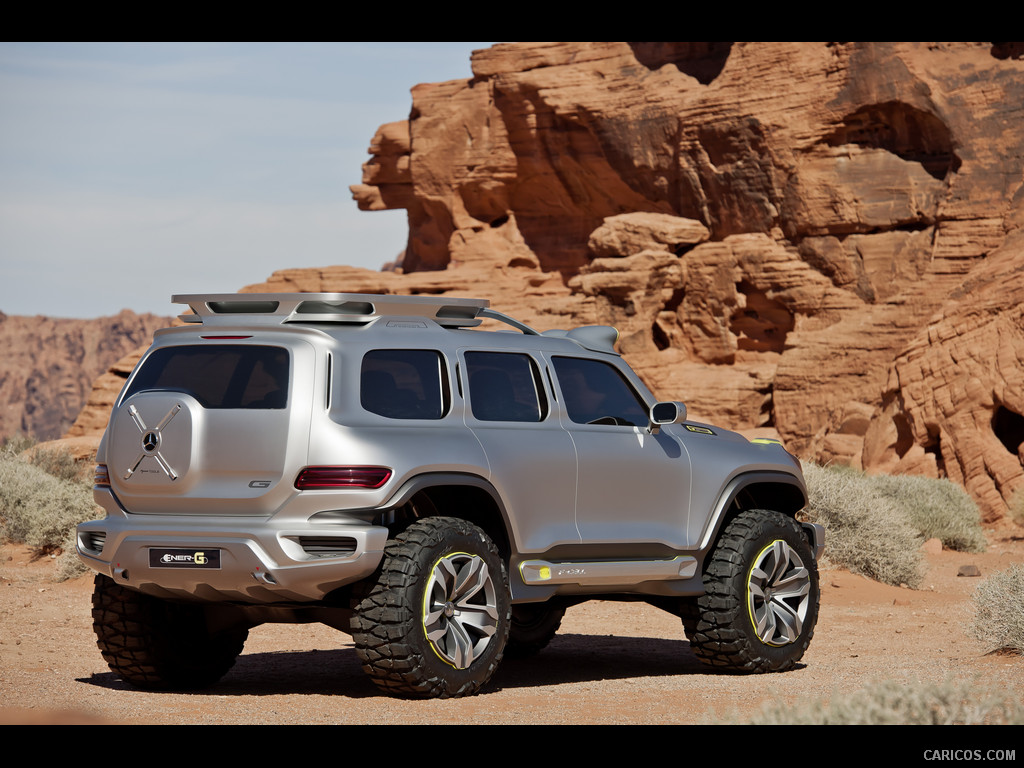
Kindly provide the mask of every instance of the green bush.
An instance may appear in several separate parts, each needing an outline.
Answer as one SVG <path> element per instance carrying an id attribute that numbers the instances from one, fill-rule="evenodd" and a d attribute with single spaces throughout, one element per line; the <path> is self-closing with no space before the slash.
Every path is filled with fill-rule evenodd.
<path id="1" fill-rule="evenodd" d="M 809 501 L 805 512 L 810 521 L 822 524 L 827 530 L 825 557 L 832 564 L 887 584 L 917 587 L 922 579 L 921 534 L 911 525 L 906 514 L 892 497 L 882 492 L 877 482 L 860 472 L 846 467 L 824 467 L 804 462 L 803 468 L 808 490 Z"/>
<path id="2" fill-rule="evenodd" d="M 82 571 L 74 552 L 74 529 L 79 522 L 103 517 L 102 510 L 94 503 L 90 489 L 81 483 L 58 478 L 21 458 L 14 457 L 5 452 L 0 457 L 0 533 L 9 541 L 27 544 L 39 554 L 63 552 L 60 571 L 62 577 L 66 578 Z"/>
<path id="3" fill-rule="evenodd" d="M 947 479 L 937 479 L 919 476 L 897 475 L 880 475 L 867 478 L 885 495 L 893 499 L 907 514 L 911 525 L 921 533 L 925 539 L 939 538 L 947 548 L 969 552 L 983 552 L 987 546 L 980 522 L 980 512 L 976 504 L 961 486 Z"/>
<path id="4" fill-rule="evenodd" d="M 948 679 L 938 683 L 909 683 L 892 680 L 874 683 L 847 697 L 834 697 L 831 702 L 814 701 L 795 706 L 766 705 L 750 722 L 765 725 L 796 724 L 863 725 L 939 725 L 1024 724 L 1024 708 L 1009 691 L 987 687 L 975 681 L 955 681 Z"/>
<path id="5" fill-rule="evenodd" d="M 975 591 L 973 598 L 975 613 L 973 629 L 974 635 L 986 645 L 989 651 L 1012 651 L 1024 654 L 1024 565 L 1015 565 L 1005 571 L 998 572 L 986 579 Z"/>

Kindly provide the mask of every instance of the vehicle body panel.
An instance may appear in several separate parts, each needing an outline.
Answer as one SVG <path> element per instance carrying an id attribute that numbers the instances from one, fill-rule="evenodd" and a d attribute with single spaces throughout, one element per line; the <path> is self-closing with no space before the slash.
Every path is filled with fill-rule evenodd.
<path id="1" fill-rule="evenodd" d="M 514 601 L 540 600 L 556 594 L 700 594 L 700 564 L 731 505 L 749 487 L 770 498 L 773 487 L 797 489 L 787 503 L 796 511 L 806 499 L 798 462 L 778 444 L 757 445 L 718 427 L 687 422 L 654 427 L 646 415 L 657 400 L 611 347 L 607 328 L 565 333 L 491 332 L 470 329 L 485 302 L 403 297 L 282 295 L 186 297 L 202 321 L 159 332 L 118 398 L 96 460 L 107 467 L 111 481 L 94 492 L 109 517 L 79 526 L 79 555 L 88 566 L 134 589 L 177 599 L 249 603 L 313 603 L 367 576 L 379 565 L 391 527 L 402 514 L 424 514 L 415 504 L 429 488 L 473 489 L 486 495 L 451 498 L 486 500 L 490 510 L 450 509 L 437 512 L 458 516 L 491 515 L 504 528 Z M 284 350 L 288 359 L 288 380 L 253 385 L 259 366 L 251 365 L 252 402 L 227 407 L 200 401 L 205 395 L 175 387 L 133 388 L 140 371 L 166 349 L 241 350 L 242 359 L 255 348 Z M 386 467 L 391 473 L 380 486 L 298 490 L 296 480 L 305 467 Z M 469 371 L 514 369 L 529 360 L 536 401 L 522 397 L 522 381 L 509 397 L 507 414 L 483 407 L 497 390 L 498 377 L 472 382 Z M 588 423 L 582 391 L 596 385 L 593 372 L 622 384 L 626 411 Z M 219 567 L 163 567 L 153 561 L 157 550 L 217 551 Z M 553 566 L 561 574 L 548 583 L 538 582 L 536 575 Z"/>

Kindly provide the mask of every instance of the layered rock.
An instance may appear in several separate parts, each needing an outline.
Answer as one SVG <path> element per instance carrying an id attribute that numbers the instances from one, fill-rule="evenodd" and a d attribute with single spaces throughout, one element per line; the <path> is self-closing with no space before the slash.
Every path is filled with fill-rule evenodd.
<path id="1" fill-rule="evenodd" d="M 890 370 L 881 405 L 866 428 L 863 462 L 878 471 L 944 475 L 964 484 L 978 500 L 990 521 L 1006 512 L 1006 501 L 1024 487 L 1024 353 L 1024 232 L 1018 228 L 975 270 L 940 311 L 899 354 Z"/>
<path id="2" fill-rule="evenodd" d="M 1018 228 L 1024 215 L 1024 65 L 1019 44 L 815 43 L 605 43 L 508 43 L 473 53 L 471 78 L 415 87 L 410 119 L 380 127 L 354 195 L 362 210 L 406 209 L 410 228 L 406 250 L 387 273 L 340 267 L 281 271 L 246 290 L 417 293 L 488 297 L 494 307 L 543 330 L 604 322 L 620 328 L 620 349 L 660 398 L 684 400 L 693 417 L 748 431 L 777 433 L 802 458 L 848 463 L 874 470 L 946 475 L 964 483 L 992 519 L 1024 482 L 1024 389 L 1021 384 L 1024 260 Z"/>
<path id="3" fill-rule="evenodd" d="M 170 319 L 124 311 L 115 316 L 88 320 L 0 315 L 0 416 L 0 439 L 20 433 L 43 439 L 57 438 L 69 428 L 88 398 L 95 378 L 129 351 L 149 342 L 155 330 L 168 324 Z"/>
<path id="4" fill-rule="evenodd" d="M 403 263 L 406 272 L 447 269 L 470 258 L 503 270 L 512 262 L 543 275 L 563 276 L 576 322 L 610 322 L 621 328 L 621 349 L 660 396 L 686 400 L 694 415 L 744 429 L 775 428 L 793 450 L 806 458 L 959 477 L 992 515 L 1024 480 L 1016 440 L 1022 410 L 1006 384 L 1012 364 L 985 365 L 984 386 L 959 387 L 953 411 L 937 424 L 926 391 L 944 392 L 969 360 L 949 350 L 966 333 L 976 368 L 994 348 L 976 337 L 993 332 L 1005 348 L 1022 276 L 1010 267 L 989 283 L 974 274 L 996 256 L 1012 266 L 1024 258 L 1015 240 L 1007 238 L 1024 165 L 1024 64 L 1018 44 L 794 43 L 520 43 L 474 52 L 471 79 L 415 87 L 412 114 L 403 131 L 386 125 L 374 145 L 382 147 L 354 192 L 361 206 L 408 208 L 411 232 Z M 981 326 L 971 293 L 1002 283 Z M 663 236 L 670 221 L 704 235 L 674 240 Z M 494 276 L 485 295 L 502 295 Z"/>

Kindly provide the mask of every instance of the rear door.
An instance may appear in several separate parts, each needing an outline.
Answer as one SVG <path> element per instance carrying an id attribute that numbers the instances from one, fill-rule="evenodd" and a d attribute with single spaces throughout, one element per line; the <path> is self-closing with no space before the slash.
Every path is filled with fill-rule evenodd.
<path id="1" fill-rule="evenodd" d="M 288 345 L 250 342 L 180 344 L 158 347 L 149 353 L 132 376 L 113 415 L 108 436 L 107 456 L 112 488 L 128 511 L 139 513 L 271 515 L 292 493 L 290 469 L 304 464 L 310 415 L 310 390 L 315 361 L 314 347 L 300 340 L 289 340 Z"/>
<path id="2" fill-rule="evenodd" d="M 466 423 L 480 441 L 487 458 L 491 481 L 508 506 L 509 518 L 521 552 L 540 552 L 561 544 L 578 544 L 579 537 L 574 518 L 576 471 L 575 454 L 571 440 L 553 411 L 551 395 L 541 374 L 541 364 L 529 351 L 505 350 L 498 352 L 466 349 L 459 354 L 463 392 L 467 395 Z"/>

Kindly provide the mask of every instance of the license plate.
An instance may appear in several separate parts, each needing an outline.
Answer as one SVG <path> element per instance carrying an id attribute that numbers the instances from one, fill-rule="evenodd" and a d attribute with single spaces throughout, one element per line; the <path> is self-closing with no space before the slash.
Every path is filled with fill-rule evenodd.
<path id="1" fill-rule="evenodd" d="M 149 567 L 158 568 L 220 569 L 220 549 L 162 549 L 150 548 L 149 553 Z"/>

